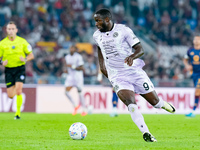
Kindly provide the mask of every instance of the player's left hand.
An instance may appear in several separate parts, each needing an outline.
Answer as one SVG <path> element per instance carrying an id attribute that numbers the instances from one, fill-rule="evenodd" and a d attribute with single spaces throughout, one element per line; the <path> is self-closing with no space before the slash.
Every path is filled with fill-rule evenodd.
<path id="1" fill-rule="evenodd" d="M 132 66 L 133 62 L 133 57 L 131 56 L 129 56 L 125 58 L 125 63 L 127 63 L 127 65 Z"/>
<path id="2" fill-rule="evenodd" d="M 23 62 L 27 61 L 26 60 L 24 57 L 20 56 L 20 60 Z"/>

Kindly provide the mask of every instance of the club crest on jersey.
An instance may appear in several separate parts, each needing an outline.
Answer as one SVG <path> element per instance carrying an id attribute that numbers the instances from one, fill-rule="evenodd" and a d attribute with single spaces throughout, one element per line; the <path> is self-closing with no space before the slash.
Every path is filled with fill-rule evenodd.
<path id="1" fill-rule="evenodd" d="M 22 80 L 24 80 L 25 76 L 23 75 L 21 75 L 20 78 Z"/>
<path id="2" fill-rule="evenodd" d="M 116 32 L 114 32 L 113 37 L 117 37 L 118 35 L 118 33 Z"/>
<path id="3" fill-rule="evenodd" d="M 12 49 L 15 49 L 15 46 L 12 46 Z"/>
<path id="4" fill-rule="evenodd" d="M 193 59 L 195 62 L 199 62 L 199 56 L 198 55 L 194 55 Z"/>

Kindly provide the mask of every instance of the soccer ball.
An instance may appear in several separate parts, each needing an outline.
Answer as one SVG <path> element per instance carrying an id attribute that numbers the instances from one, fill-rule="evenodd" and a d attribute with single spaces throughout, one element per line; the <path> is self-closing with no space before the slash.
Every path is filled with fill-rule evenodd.
<path id="1" fill-rule="evenodd" d="M 69 130 L 69 134 L 72 139 L 77 140 L 84 140 L 82 139 L 86 138 L 87 134 L 87 128 L 84 124 L 80 122 L 75 122 L 77 123 L 73 123 L 70 127 Z"/>

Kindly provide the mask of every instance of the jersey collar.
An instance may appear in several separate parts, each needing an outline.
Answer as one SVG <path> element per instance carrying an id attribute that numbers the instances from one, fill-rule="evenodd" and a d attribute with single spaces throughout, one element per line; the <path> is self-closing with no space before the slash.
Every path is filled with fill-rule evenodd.
<path id="1" fill-rule="evenodd" d="M 105 32 L 106 36 L 107 35 L 115 29 L 116 24 L 114 22 L 113 25 L 110 31 Z"/>
<path id="2" fill-rule="evenodd" d="M 18 37 L 17 35 L 13 41 L 11 41 L 8 37 L 7 35 L 7 39 L 12 42 L 14 42 Z"/>

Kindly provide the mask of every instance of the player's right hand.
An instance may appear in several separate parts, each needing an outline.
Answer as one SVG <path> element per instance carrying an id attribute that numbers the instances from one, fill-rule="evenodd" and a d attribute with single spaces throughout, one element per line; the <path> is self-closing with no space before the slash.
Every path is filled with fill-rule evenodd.
<path id="1" fill-rule="evenodd" d="M 2 65 L 5 66 L 8 64 L 8 60 L 6 60 L 2 62 Z"/>
<path id="2" fill-rule="evenodd" d="M 125 58 L 125 64 L 126 62 L 128 66 L 132 66 L 133 62 L 133 58 L 132 55 L 129 56 Z"/>

